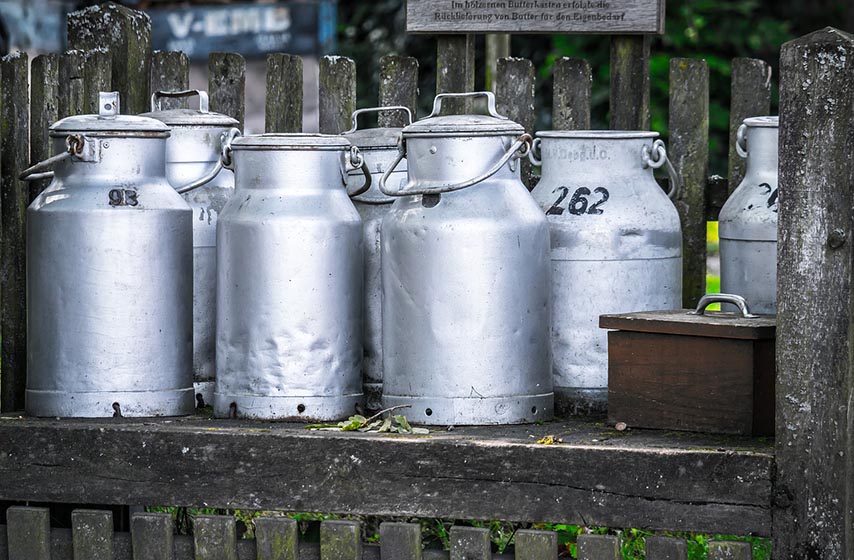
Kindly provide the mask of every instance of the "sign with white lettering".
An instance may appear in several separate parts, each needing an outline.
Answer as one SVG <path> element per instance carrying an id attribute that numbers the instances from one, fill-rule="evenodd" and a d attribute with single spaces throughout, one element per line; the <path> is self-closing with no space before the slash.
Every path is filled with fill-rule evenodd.
<path id="1" fill-rule="evenodd" d="M 152 21 L 152 42 L 155 49 L 185 52 L 193 60 L 206 59 L 211 52 L 222 51 L 236 52 L 248 57 L 257 56 L 273 52 L 284 52 L 303 55 L 322 55 L 333 51 L 335 47 L 336 17 L 335 0 L 281 1 L 273 3 L 232 3 L 224 5 L 189 5 L 176 8 L 152 8 L 147 11 Z"/>
<path id="2" fill-rule="evenodd" d="M 664 32 L 664 12 L 665 0 L 407 0 L 407 32 L 431 34 L 496 32 L 501 33 L 549 33 L 630 34 L 660 34 Z"/>

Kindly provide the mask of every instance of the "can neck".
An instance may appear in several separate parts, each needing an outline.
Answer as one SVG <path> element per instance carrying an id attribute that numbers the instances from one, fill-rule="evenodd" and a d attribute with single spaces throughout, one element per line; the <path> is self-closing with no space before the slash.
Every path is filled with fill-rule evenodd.
<path id="1" fill-rule="evenodd" d="M 542 175 L 571 173 L 577 176 L 602 176 L 605 172 L 610 177 L 637 175 L 641 173 L 652 175 L 652 169 L 644 167 L 642 156 L 644 147 L 651 148 L 654 138 L 603 139 L 591 138 L 555 138 L 543 137 L 541 143 Z"/>
<path id="2" fill-rule="evenodd" d="M 95 179 L 113 182 L 131 182 L 153 177 L 166 178 L 165 138 L 125 137 L 95 137 L 87 136 L 85 141 L 94 144 L 94 149 L 86 151 L 86 156 L 82 158 L 72 157 L 58 164 L 55 171 L 58 177 L 79 178 L 87 180 Z M 53 139 L 53 148 L 56 154 L 66 150 L 65 137 Z"/>
<path id="3" fill-rule="evenodd" d="M 745 174 L 777 174 L 778 166 L 778 127 L 748 127 L 745 136 L 748 155 L 746 161 Z"/>
<path id="4" fill-rule="evenodd" d="M 305 192 L 343 190 L 345 183 L 344 152 L 336 150 L 250 150 L 241 149 L 233 151 L 236 190 L 251 189 L 269 190 L 284 189 Z"/>

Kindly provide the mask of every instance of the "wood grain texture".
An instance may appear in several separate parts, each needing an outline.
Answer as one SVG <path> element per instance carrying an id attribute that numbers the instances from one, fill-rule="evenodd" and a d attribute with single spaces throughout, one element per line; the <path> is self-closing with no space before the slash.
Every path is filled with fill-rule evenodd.
<path id="1" fill-rule="evenodd" d="M 520 124 L 526 132 L 533 133 L 536 118 L 534 102 L 535 94 L 535 73 L 533 64 L 530 60 L 522 58 L 503 58 L 498 61 L 497 72 L 496 97 L 496 107 L 499 113 Z M 517 163 L 521 165 L 521 178 L 524 185 L 531 191 L 535 183 L 532 166 L 528 158 L 524 158 Z"/>
<path id="2" fill-rule="evenodd" d="M 146 503 L 292 511 L 322 511 L 331 513 L 587 524 L 597 526 L 767 534 L 770 530 L 770 509 L 772 457 L 768 444 L 750 439 L 690 434 L 679 435 L 633 430 L 620 433 L 604 427 L 571 420 L 534 425 L 432 431 L 429 437 L 305 431 L 303 425 L 202 419 L 71 421 L 12 418 L 0 420 L 0 437 L 6 452 L 0 459 L 0 500 L 34 500 L 74 503 L 86 501 L 108 504 Z M 562 445 L 546 446 L 534 443 L 548 434 L 564 440 Z M 204 479 L 206 484 L 187 484 L 183 481 Z"/>
<path id="3" fill-rule="evenodd" d="M 454 525 L 450 528 L 450 560 L 492 560 L 490 533 L 489 529 Z"/>
<path id="4" fill-rule="evenodd" d="M 351 116 L 356 109 L 357 95 L 356 65 L 352 59 L 338 56 L 325 56 L 320 60 L 319 81 L 319 128 L 321 133 L 328 134 L 338 134 L 350 128 Z"/>
<path id="5" fill-rule="evenodd" d="M 238 560 L 237 551 L 236 525 L 234 517 L 221 515 L 198 515 L 193 522 L 193 529 L 195 556 L 195 560 Z"/>
<path id="6" fill-rule="evenodd" d="M 321 523 L 320 534 L 320 552 L 323 560 L 362 560 L 361 523 L 357 521 L 343 520 L 326 520 Z"/>
<path id="7" fill-rule="evenodd" d="M 744 177 L 746 161 L 737 154 L 736 147 L 736 136 L 738 128 L 745 118 L 770 114 L 772 68 L 763 60 L 748 58 L 735 58 L 732 62 L 729 130 L 728 183 L 728 192 L 732 193 Z"/>
<path id="8" fill-rule="evenodd" d="M 136 114 L 148 111 L 149 105 L 149 90 L 151 59 L 151 20 L 147 14 L 115 3 L 98 4 L 69 14 L 67 19 L 68 43 L 70 49 L 87 50 L 105 48 L 111 55 L 111 83 L 113 88 L 120 93 L 122 112 L 126 114 Z"/>
<path id="9" fill-rule="evenodd" d="M 581 8 L 562 6 L 555 1 L 552 6 L 518 3 L 513 7 L 504 2 L 483 2 L 467 3 L 462 0 L 407 0 L 407 33 L 546 33 L 550 34 L 561 33 L 621 34 L 642 33 L 660 34 L 664 32 L 664 1 L 620 0 L 610 0 L 605 6 Z"/>
<path id="10" fill-rule="evenodd" d="M 683 308 L 694 308 L 701 297 L 705 294 L 706 283 L 706 233 L 705 206 L 708 171 L 709 129 L 709 72 L 706 60 L 675 58 L 670 60 L 670 91 L 669 114 L 670 144 L 668 148 L 669 157 L 682 179 L 682 188 L 675 203 L 680 215 L 683 237 Z"/>
<path id="11" fill-rule="evenodd" d="M 266 61 L 266 89 L 265 124 L 265 133 L 299 133 L 303 131 L 303 60 L 300 56 L 280 53 L 268 54 Z"/>
<path id="12" fill-rule="evenodd" d="M 86 510 L 74 510 L 72 514 L 72 532 L 73 554 L 75 560 L 113 560 L 113 522 L 112 513 L 108 511 Z"/>
<path id="13" fill-rule="evenodd" d="M 97 48 L 89 51 L 74 50 L 66 51 L 61 57 L 59 70 L 60 94 L 58 100 L 59 114 L 60 118 L 85 114 L 98 114 L 99 93 L 103 91 L 111 91 L 112 83 L 111 56 L 105 48 Z M 120 97 L 120 103 L 124 112 L 124 100 Z"/>
<path id="14" fill-rule="evenodd" d="M 381 560 L 422 560 L 422 550 L 421 525 L 417 523 L 405 523 L 383 522 L 380 526 Z"/>
<path id="15" fill-rule="evenodd" d="M 588 534 L 582 534 L 578 536 L 577 542 L 578 560 L 619 560 L 623 557 L 620 552 L 620 540 L 617 536 Z"/>
<path id="16" fill-rule="evenodd" d="M 245 60 L 241 55 L 233 53 L 220 53 L 216 52 L 210 54 L 208 60 L 208 90 L 210 102 L 210 110 L 230 116 L 238 121 L 240 130 L 244 129 L 245 103 L 245 72 L 246 64 Z"/>
<path id="17" fill-rule="evenodd" d="M 152 94 L 159 91 L 180 91 L 189 89 L 189 59 L 185 53 L 173 51 L 154 51 L 152 57 L 150 83 L 150 90 Z M 189 98 L 164 98 L 159 101 L 159 105 L 162 110 L 179 109 L 185 109 L 189 107 Z"/>
<path id="18" fill-rule="evenodd" d="M 694 336 L 752 340 L 765 339 L 773 339 L 776 331 L 776 318 L 772 314 L 753 318 L 744 318 L 737 314 L 724 312 L 708 311 L 701 315 L 695 315 L 689 310 L 672 310 L 600 315 L 599 324 L 600 328 L 639 332 L 676 334 Z"/>
<path id="19" fill-rule="evenodd" d="M 257 560 L 299 560 L 299 544 L 298 540 L 299 532 L 297 520 L 281 517 L 258 517 L 255 521 L 255 532 L 257 556 Z"/>
<path id="20" fill-rule="evenodd" d="M 413 119 L 417 119 L 417 110 L 419 65 L 416 58 L 396 55 L 386 55 L 380 59 L 379 106 L 406 106 L 412 113 Z M 379 127 L 399 128 L 408 125 L 405 115 L 398 112 L 380 112 L 378 119 Z"/>
<path id="21" fill-rule="evenodd" d="M 592 83 L 592 76 L 590 64 L 584 59 L 564 57 L 555 61 L 554 67 L 553 84 L 552 126 L 553 130 L 590 130 L 590 110 Z"/>
<path id="22" fill-rule="evenodd" d="M 785 44 L 781 51 L 780 154 L 778 244 L 777 465 L 774 558 L 844 558 L 854 556 L 854 453 L 854 376 L 851 340 L 852 300 L 851 290 L 854 189 L 854 95 L 854 36 L 829 27 Z"/>
<path id="23" fill-rule="evenodd" d="M 475 37 L 471 35 L 454 36 L 450 35 L 437 36 L 437 60 L 436 93 L 451 93 L 470 92 L 474 90 L 475 82 Z M 442 104 L 442 114 L 457 114 L 471 112 L 471 100 L 457 100 L 449 99 Z"/>
<path id="24" fill-rule="evenodd" d="M 613 36 L 610 45 L 610 129 L 615 130 L 634 130 L 645 131 L 649 129 L 650 121 L 649 97 L 650 93 L 650 38 L 646 36 Z"/>
<path id="25" fill-rule="evenodd" d="M 133 560 L 172 560 L 174 545 L 174 524 L 170 513 L 138 513 L 133 516 L 131 521 Z"/>
<path id="26" fill-rule="evenodd" d="M 687 560 L 687 544 L 684 539 L 667 537 L 649 536 L 645 538 L 645 551 L 647 560 Z"/>
<path id="27" fill-rule="evenodd" d="M 558 553 L 558 537 L 556 532 L 552 531 L 545 531 L 524 529 L 516 531 L 515 540 L 515 560 L 550 560 L 556 557 Z"/>
<path id="28" fill-rule="evenodd" d="M 59 113 L 60 84 L 59 79 L 59 72 L 60 58 L 58 54 L 44 54 L 36 57 L 33 61 L 31 67 L 31 88 L 30 121 L 31 125 L 30 140 L 30 166 L 53 155 L 49 134 L 49 127 L 60 118 Z M 30 201 L 34 200 L 37 195 L 50 183 L 50 179 L 29 182 Z"/>
<path id="29" fill-rule="evenodd" d="M 507 33 L 492 33 L 485 36 L 485 88 L 496 93 L 498 61 L 503 58 L 507 58 L 511 56 L 510 46 L 511 44 L 511 35 Z"/>
<path id="30" fill-rule="evenodd" d="M 49 511 L 47 508 L 19 507 L 11 507 L 6 511 L 7 523 L 6 530 L 7 536 L 8 560 L 51 560 L 51 535 Z"/>
<path id="31" fill-rule="evenodd" d="M 4 56 L 0 61 L 0 324 L 0 401 L 0 408 L 3 412 L 23 410 L 25 401 L 27 354 L 26 349 L 26 211 L 30 201 L 29 184 L 18 179 L 19 174 L 30 165 L 29 139 L 29 62 L 27 54 L 18 52 Z"/>

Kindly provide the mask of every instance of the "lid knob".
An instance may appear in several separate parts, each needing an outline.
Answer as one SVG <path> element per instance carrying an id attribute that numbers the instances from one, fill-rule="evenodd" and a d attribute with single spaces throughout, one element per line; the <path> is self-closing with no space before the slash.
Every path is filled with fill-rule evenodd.
<path id="1" fill-rule="evenodd" d="M 120 114 L 120 107 L 119 92 L 113 91 L 115 92 L 99 92 L 99 117 L 108 118 L 114 118 Z"/>

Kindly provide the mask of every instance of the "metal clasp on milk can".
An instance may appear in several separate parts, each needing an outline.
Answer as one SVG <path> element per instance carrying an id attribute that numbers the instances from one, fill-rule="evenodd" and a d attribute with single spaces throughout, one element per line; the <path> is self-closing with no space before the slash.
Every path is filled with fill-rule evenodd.
<path id="1" fill-rule="evenodd" d="M 168 126 L 150 118 L 120 115 L 118 93 L 100 93 L 100 114 L 69 117 L 51 125 L 50 135 L 58 155 L 26 170 L 21 178 L 32 179 L 36 173 L 56 165 L 52 181 L 27 210 L 27 293 L 28 365 L 26 410 L 31 415 L 78 417 L 181 415 L 193 411 L 192 364 L 192 238 L 191 211 L 166 180 L 165 159 Z"/>
<path id="2" fill-rule="evenodd" d="M 406 415 L 412 421 L 429 424 L 509 424 L 551 419 L 553 403 L 549 336 L 550 292 L 548 223 L 521 182 L 516 161 L 527 153 L 531 140 L 520 125 L 496 113 L 492 92 L 437 95 L 431 115 L 404 128 L 397 162 L 387 168 L 378 186 L 384 194 L 398 198 L 382 223 L 383 327 L 383 406 L 409 405 Z M 489 115 L 439 116 L 443 98 L 486 96 Z M 396 166 L 406 156 L 409 181 L 397 190 L 386 185 Z"/>
<path id="3" fill-rule="evenodd" d="M 381 408 L 382 378 L 382 297 L 381 274 L 381 222 L 396 198 L 383 194 L 375 183 L 367 192 L 352 197 L 353 202 L 362 219 L 365 251 L 364 274 L 364 309 L 363 358 L 362 367 L 367 410 L 372 410 Z M 341 134 L 360 150 L 366 165 L 374 173 L 382 175 L 397 156 L 402 128 L 389 128 L 385 127 L 358 129 L 358 117 L 365 114 L 381 112 L 394 112 L 404 114 L 407 124 L 412 124 L 412 112 L 405 106 L 389 106 L 355 110 L 352 116 L 352 128 Z M 348 187 L 353 190 L 362 180 L 363 173 L 355 168 L 347 175 Z M 393 173 L 399 185 L 406 181 L 407 172 L 405 162 Z"/>

